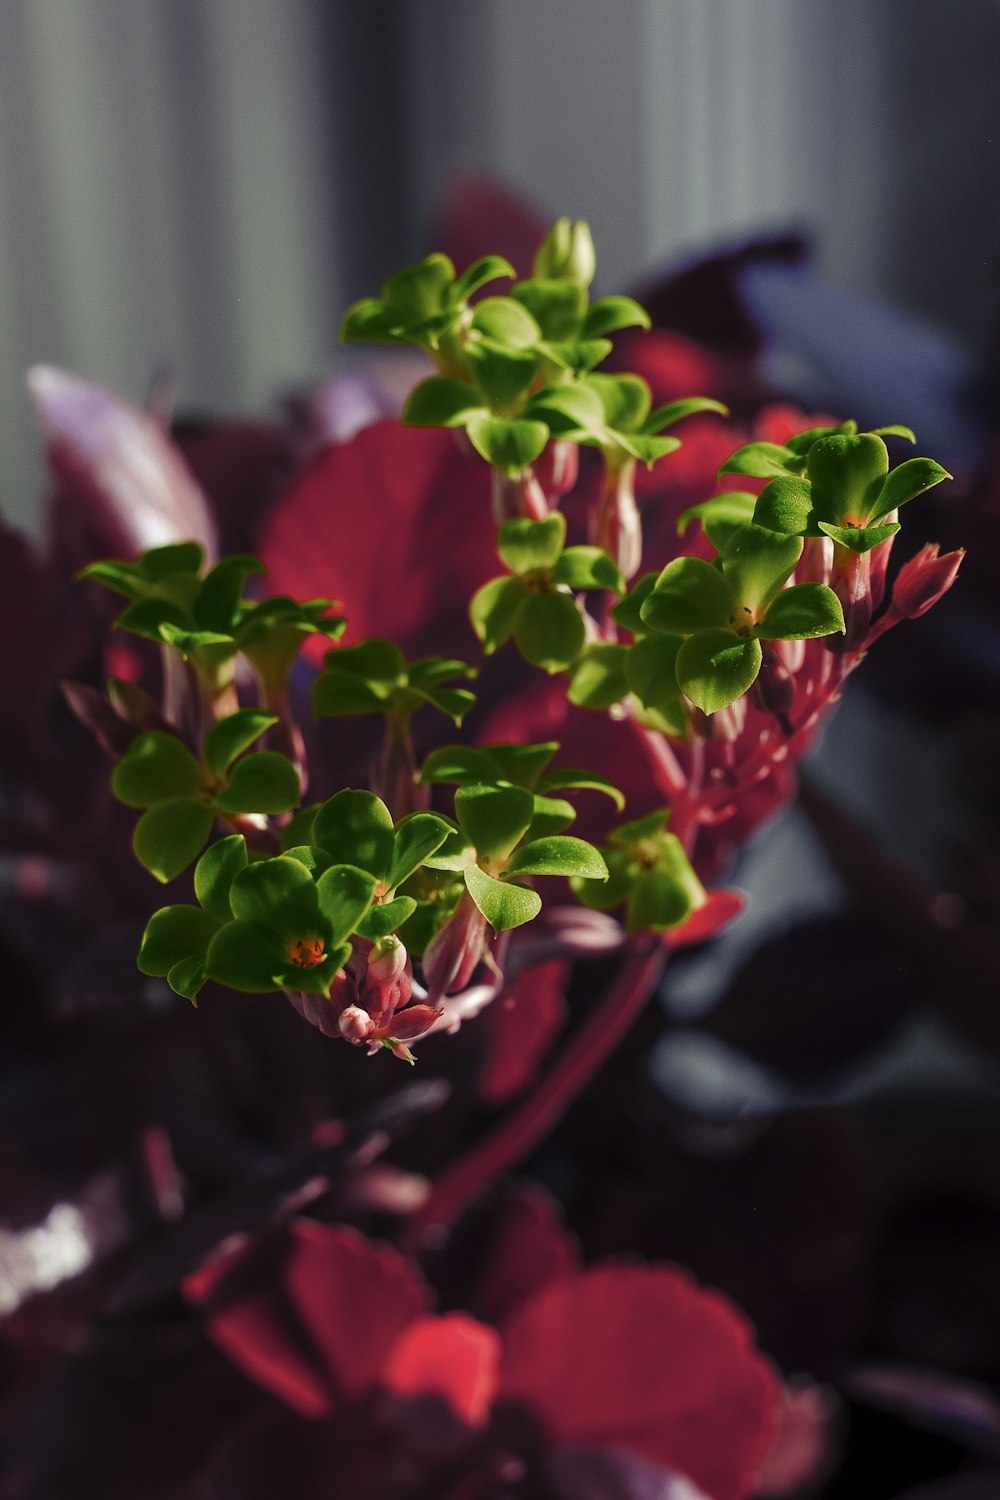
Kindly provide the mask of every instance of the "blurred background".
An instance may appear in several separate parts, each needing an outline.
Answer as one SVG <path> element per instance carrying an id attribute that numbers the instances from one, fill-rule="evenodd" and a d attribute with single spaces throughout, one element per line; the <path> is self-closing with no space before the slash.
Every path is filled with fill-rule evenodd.
<path id="1" fill-rule="evenodd" d="M 39 467 L 23 392 L 23 370 L 36 361 L 54 362 L 140 398 L 156 368 L 172 370 L 184 408 L 256 409 L 285 384 L 328 372 L 338 363 L 338 320 L 349 301 L 374 291 L 391 268 L 425 252 L 436 208 L 455 173 L 482 172 L 520 189 L 544 214 L 588 217 L 596 235 L 601 290 L 634 286 L 657 269 L 761 232 L 800 230 L 814 247 L 816 268 L 832 287 L 922 315 L 936 357 L 959 367 L 964 351 L 984 358 L 992 347 L 1000 168 L 1000 6 L 989 0 L 773 0 L 379 0 L 6 0 L 0 18 L 0 289 L 4 334 L 0 389 L 4 437 L 3 509 L 23 518 L 31 515 Z"/>

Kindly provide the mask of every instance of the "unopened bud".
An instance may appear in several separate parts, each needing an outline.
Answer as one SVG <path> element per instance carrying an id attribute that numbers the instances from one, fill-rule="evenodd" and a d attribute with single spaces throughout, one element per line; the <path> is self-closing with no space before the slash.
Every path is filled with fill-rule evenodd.
<path id="1" fill-rule="evenodd" d="M 940 556 L 938 544 L 927 544 L 903 565 L 896 579 L 892 594 L 892 609 L 899 618 L 915 619 L 927 612 L 951 587 L 955 580 L 965 554 L 963 548 Z"/>
<path id="2" fill-rule="evenodd" d="M 483 955 L 486 930 L 486 920 L 473 901 L 470 894 L 464 891 L 455 910 L 429 943 L 422 961 L 423 972 L 430 999 L 459 992 L 467 985 Z"/>
<path id="3" fill-rule="evenodd" d="M 375 1028 L 371 1016 L 359 1006 L 352 1005 L 345 1008 L 341 1013 L 338 1024 L 341 1036 L 353 1045 L 360 1045 L 367 1041 Z"/>
<path id="4" fill-rule="evenodd" d="M 629 580 L 638 572 L 642 558 L 642 534 L 641 521 L 634 494 L 635 460 L 629 460 L 620 466 L 607 469 L 599 496 L 589 520 L 589 536 L 592 544 L 601 548 L 613 558 L 625 579 Z"/>
<path id="5" fill-rule="evenodd" d="M 570 280 L 585 288 L 590 286 L 596 272 L 596 257 L 590 228 L 586 221 L 563 217 L 556 221 L 536 253 L 533 263 L 533 276 L 548 279 Z"/>
<path id="6" fill-rule="evenodd" d="M 795 684 L 792 676 L 775 647 L 776 643 L 762 641 L 762 662 L 760 670 L 750 690 L 751 699 L 759 709 L 774 716 L 785 727 L 787 723 L 787 718 L 795 697 Z"/>

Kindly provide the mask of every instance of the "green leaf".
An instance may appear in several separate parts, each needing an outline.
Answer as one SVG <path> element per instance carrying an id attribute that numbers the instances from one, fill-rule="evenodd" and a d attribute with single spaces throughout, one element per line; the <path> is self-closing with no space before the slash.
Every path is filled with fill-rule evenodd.
<path id="1" fill-rule="evenodd" d="M 476 701 L 475 694 L 465 688 L 441 688 L 421 690 L 414 689 L 420 697 L 452 720 L 457 727 L 462 723 L 463 719 L 474 706 Z"/>
<path id="2" fill-rule="evenodd" d="M 594 302 L 587 313 L 583 326 L 584 337 L 590 339 L 597 338 L 623 328 L 636 326 L 646 329 L 651 328 L 651 318 L 644 308 L 630 297 L 614 295 L 602 298 Z"/>
<path id="3" fill-rule="evenodd" d="M 401 650 L 390 640 L 379 637 L 370 637 L 353 646 L 339 647 L 326 653 L 324 660 L 327 668 L 355 675 L 366 681 L 391 685 L 405 683 L 407 676 L 406 660 Z"/>
<path id="4" fill-rule="evenodd" d="M 728 583 L 719 570 L 700 558 L 680 557 L 668 564 L 659 575 L 640 609 L 641 622 L 649 629 L 684 634 L 710 627 L 726 625 L 736 617 L 737 605 Z"/>
<path id="5" fill-rule="evenodd" d="M 586 374 L 605 359 L 612 351 L 613 345 L 609 339 L 600 338 L 559 341 L 540 341 L 537 346 L 539 352 L 558 367 L 579 375 Z"/>
<path id="6" fill-rule="evenodd" d="M 736 622 L 743 623 L 741 617 L 747 609 L 755 612 L 765 607 L 784 585 L 800 558 L 804 544 L 800 537 L 783 535 L 750 523 L 735 531 L 722 554 L 724 576 L 740 609 Z"/>
<path id="7" fill-rule="evenodd" d="M 769 640 L 793 640 L 814 638 L 845 630 L 843 610 L 840 600 L 829 587 L 814 581 L 795 585 L 780 592 L 770 605 L 764 620 L 755 627 L 755 636 Z"/>
<path id="8" fill-rule="evenodd" d="M 504 779 L 497 764 L 487 749 L 459 744 L 440 747 L 428 755 L 421 769 L 420 780 L 429 783 L 446 783 L 487 782 Z"/>
<path id="9" fill-rule="evenodd" d="M 901 528 L 898 523 L 860 527 L 838 527 L 825 522 L 819 522 L 819 531 L 830 537 L 836 543 L 856 553 L 864 553 L 895 535 Z"/>
<path id="10" fill-rule="evenodd" d="M 240 554 L 224 558 L 211 569 L 202 584 L 192 608 L 195 623 L 204 630 L 218 632 L 231 632 L 248 575 L 265 573 L 265 566 L 255 556 Z"/>
<path id="11" fill-rule="evenodd" d="M 366 298 L 354 303 L 347 311 L 341 323 L 340 336 L 342 342 L 368 342 L 390 344 L 406 343 L 407 339 L 395 330 L 399 327 L 398 319 L 386 310 L 380 299 Z"/>
<path id="12" fill-rule="evenodd" d="M 380 683 L 375 685 L 354 674 L 331 668 L 314 679 L 311 689 L 312 708 L 316 719 L 340 715 L 360 715 L 385 712 L 397 688 Z"/>
<path id="13" fill-rule="evenodd" d="M 801 536 L 816 535 L 817 526 L 813 510 L 812 487 L 806 479 L 785 477 L 770 481 L 761 491 L 753 511 L 752 520 L 757 525 L 778 533 Z"/>
<path id="14" fill-rule="evenodd" d="M 299 937 L 310 924 L 315 926 L 318 913 L 315 885 L 310 871 L 299 861 L 287 854 L 253 861 L 234 878 L 230 891 L 231 908 L 236 921 L 257 923 L 282 937 Z"/>
<path id="15" fill-rule="evenodd" d="M 202 786 L 204 775 L 202 768 L 191 752 L 175 735 L 159 730 L 151 730 L 137 736 L 131 743 L 112 774 L 111 785 L 114 795 L 127 806 L 148 807 L 159 801 L 197 792 Z"/>
<path id="16" fill-rule="evenodd" d="M 899 437 L 912 443 L 916 444 L 916 436 L 911 428 L 896 423 L 870 430 L 874 435 Z"/>
<path id="17" fill-rule="evenodd" d="M 603 549 L 592 546 L 574 546 L 565 549 L 552 570 L 552 577 L 555 582 L 565 584 L 574 590 L 603 589 L 621 596 L 626 590 L 625 581 L 616 563 Z"/>
<path id="18" fill-rule="evenodd" d="M 890 472 L 885 479 L 883 486 L 868 514 L 868 520 L 877 520 L 944 480 L 953 478 L 942 466 L 927 458 L 914 458 L 905 461 Z"/>
<path id="19" fill-rule="evenodd" d="M 609 643 L 594 643 L 586 646 L 571 666 L 567 697 L 571 703 L 593 710 L 604 710 L 621 701 L 629 691 L 625 674 L 626 662 L 630 648 L 624 645 Z"/>
<path id="20" fill-rule="evenodd" d="M 752 493 L 732 491 L 720 494 L 687 509 L 678 518 L 677 526 L 678 534 L 683 536 L 691 521 L 697 519 L 700 523 L 704 534 L 717 551 L 722 551 L 736 529 L 753 519 L 757 496 Z"/>
<path id="21" fill-rule="evenodd" d="M 418 263 L 402 268 L 387 279 L 382 288 L 382 301 L 388 311 L 405 327 L 416 325 L 432 317 L 443 309 L 455 276 L 454 266 L 447 256 L 436 252 Z"/>
<path id="22" fill-rule="evenodd" d="M 309 844 L 289 845 L 283 844 L 281 852 L 301 864 L 316 878 L 325 871 L 333 866 L 336 862 L 328 852 Z"/>
<path id="23" fill-rule="evenodd" d="M 168 984 L 175 993 L 197 1005 L 197 997 L 207 978 L 206 959 L 204 955 L 195 954 L 180 960 L 171 967 L 166 976 Z"/>
<path id="24" fill-rule="evenodd" d="M 178 876 L 200 852 L 210 834 L 214 821 L 213 809 L 190 797 L 173 797 L 158 802 L 139 819 L 133 834 L 133 848 L 139 862 L 159 880 L 166 883 Z"/>
<path id="25" fill-rule="evenodd" d="M 843 434 L 854 435 L 857 431 L 857 423 L 852 420 L 836 426 L 819 426 L 802 431 L 788 438 L 785 446 L 796 461 L 804 459 L 815 442 L 824 437 Z M 802 472 L 796 468 L 796 472 Z"/>
<path id="26" fill-rule="evenodd" d="M 514 278 L 516 273 L 512 265 L 500 255 L 488 255 L 476 261 L 465 270 L 455 283 L 452 296 L 456 302 L 463 302 L 482 286 L 493 280 L 501 278 Z"/>
<path id="27" fill-rule="evenodd" d="M 551 673 L 567 670 L 584 647 L 586 636 L 584 620 L 572 597 L 564 593 L 546 592 L 528 595 L 520 606 L 515 620 L 514 635 L 521 654 L 531 663 Z"/>
<path id="28" fill-rule="evenodd" d="M 486 747 L 493 762 L 498 767 L 501 778 L 515 785 L 533 788 L 559 747 L 557 742 L 550 741 L 535 744 L 499 743 Z"/>
<path id="29" fill-rule="evenodd" d="M 614 435 L 618 446 L 633 457 L 643 462 L 651 468 L 655 462 L 682 447 L 679 439 L 671 437 L 649 436 L 641 434 L 627 434 L 619 432 Z"/>
<path id="30" fill-rule="evenodd" d="M 422 865 L 427 857 L 435 852 L 444 842 L 451 830 L 446 822 L 434 814 L 425 812 L 417 812 L 401 819 L 395 829 L 392 859 L 386 882 L 388 889 L 394 889 L 400 885 Z"/>
<path id="31" fill-rule="evenodd" d="M 422 381 L 411 391 L 404 408 L 401 419 L 404 425 L 420 427 L 454 427 L 463 425 L 471 411 L 484 411 L 484 404 L 480 395 L 468 381 L 452 377 L 434 376 Z"/>
<path id="32" fill-rule="evenodd" d="M 543 520 L 533 520 L 522 517 L 509 518 L 500 525 L 497 537 L 497 549 L 499 556 L 512 573 L 520 575 L 536 570 L 550 570 L 560 557 L 565 542 L 566 528 L 565 516 L 560 511 L 554 511 Z"/>
<path id="33" fill-rule="evenodd" d="M 522 414 L 545 422 L 554 437 L 578 437 L 587 435 L 599 441 L 606 437 L 604 407 L 597 390 L 588 384 L 575 383 L 545 386 L 533 395 Z"/>
<path id="34" fill-rule="evenodd" d="M 601 401 L 605 421 L 607 428 L 631 434 L 646 430 L 643 425 L 649 413 L 652 399 L 650 387 L 646 381 L 639 376 L 628 374 L 609 375 L 596 373 L 587 379 L 587 387 L 596 391 Z"/>
<path id="35" fill-rule="evenodd" d="M 286 946 L 277 934 L 263 928 L 254 922 L 238 920 L 225 925 L 217 932 L 208 949 L 205 965 L 208 976 L 230 988 L 245 993 L 269 993 L 282 988 L 277 976 L 288 963 Z"/>
<path id="36" fill-rule="evenodd" d="M 623 810 L 625 803 L 625 797 L 618 787 L 605 777 L 589 770 L 573 768 L 559 768 L 544 775 L 539 784 L 540 791 L 545 792 L 561 790 L 589 790 L 599 792 L 609 797 L 619 811 Z"/>
<path id="37" fill-rule="evenodd" d="M 222 777 L 236 758 L 241 754 L 272 725 L 279 722 L 279 715 L 256 709 L 241 709 L 213 723 L 206 735 L 203 747 L 203 753 L 206 764 L 216 776 Z"/>
<path id="38" fill-rule="evenodd" d="M 177 905 L 163 908 L 154 913 L 146 926 L 137 960 L 138 967 L 142 973 L 153 976 L 165 977 L 174 964 L 192 955 L 203 956 L 219 924 L 208 912 L 190 905 Z"/>
<path id="39" fill-rule="evenodd" d="M 521 472 L 539 457 L 549 439 L 549 430 L 543 423 L 536 421 L 488 416 L 474 413 L 467 422 L 467 432 L 474 447 L 492 465 L 512 477 Z"/>
<path id="40" fill-rule="evenodd" d="M 291 810 L 299 805 L 301 793 L 298 775 L 292 763 L 286 756 L 274 751 L 262 751 L 249 754 L 233 766 L 227 788 L 215 797 L 215 807 L 225 812 L 275 814 Z"/>
<path id="41" fill-rule="evenodd" d="M 608 879 L 608 869 L 602 856 L 592 844 L 574 837 L 556 836 L 537 839 L 518 848 L 508 861 L 505 872 L 507 876 L 519 874 L 549 875 L 604 880 Z"/>
<path id="42" fill-rule="evenodd" d="M 532 821 L 526 833 L 526 838 L 533 840 L 560 834 L 576 821 L 576 811 L 570 803 L 562 798 L 558 798 L 535 792 Z"/>
<path id="43" fill-rule="evenodd" d="M 380 880 L 385 880 L 392 864 L 395 838 L 391 814 L 380 798 L 365 790 L 345 789 L 332 796 L 318 811 L 313 825 L 312 842 L 334 854 L 338 862 L 353 865 L 368 871 Z"/>
<path id="44" fill-rule="evenodd" d="M 186 658 L 198 655 L 217 661 L 225 660 L 227 656 L 235 654 L 236 642 L 232 634 L 204 629 L 197 630 L 187 629 L 163 619 L 158 628 L 158 634 L 161 640 L 178 651 Z M 141 606 L 137 606 L 127 612 L 131 617 L 127 628 L 136 629 L 136 612 Z M 124 616 L 117 622 L 124 626 Z"/>
<path id="45" fill-rule="evenodd" d="M 136 565 L 112 560 L 101 560 L 90 564 L 80 570 L 76 575 L 77 581 L 96 581 L 114 592 L 134 600 L 142 596 L 146 587 L 146 581 Z"/>
<path id="46" fill-rule="evenodd" d="M 320 875 L 315 884 L 316 897 L 320 911 L 330 924 L 333 944 L 341 944 L 353 932 L 372 904 L 376 891 L 376 877 L 361 869 L 347 864 L 335 864 Z"/>
<path id="47" fill-rule="evenodd" d="M 473 785 L 460 787 L 455 796 L 456 816 L 461 829 L 471 842 L 481 860 L 504 862 L 524 835 L 531 823 L 534 809 L 532 792 L 522 787 Z"/>
<path id="48" fill-rule="evenodd" d="M 436 852 L 425 859 L 425 869 L 436 871 L 460 872 L 475 862 L 475 849 L 463 832 L 456 826 Z"/>
<path id="49" fill-rule="evenodd" d="M 490 407 L 499 412 L 508 412 L 517 405 L 535 379 L 538 367 L 538 355 L 528 350 L 509 350 L 491 340 L 484 339 L 467 347 L 466 356 L 471 370 Z"/>
<path id="50" fill-rule="evenodd" d="M 638 578 L 625 598 L 612 608 L 611 613 L 616 622 L 635 636 L 644 635 L 648 629 L 641 617 L 642 606 L 655 586 L 659 576 L 658 572 L 649 572 Z"/>
<path id="51" fill-rule="evenodd" d="M 689 891 L 669 872 L 656 868 L 640 872 L 634 881 L 627 905 L 627 926 L 630 933 L 651 930 L 666 930 L 680 925 L 690 914 L 693 904 Z"/>
<path id="52" fill-rule="evenodd" d="M 151 580 L 162 581 L 178 574 L 199 574 L 204 561 L 204 550 L 198 542 L 188 541 L 149 549 L 140 556 L 139 565 L 142 575 Z"/>
<path id="53" fill-rule="evenodd" d="M 678 653 L 676 667 L 678 683 L 687 697 L 707 715 L 716 712 L 732 704 L 747 691 L 759 673 L 762 656 L 760 644 L 756 639 L 741 639 L 725 629 L 702 630 L 686 640 Z"/>
<path id="54" fill-rule="evenodd" d="M 356 929 L 359 934 L 370 941 L 375 941 L 395 931 L 417 911 L 417 903 L 413 898 L 406 896 L 398 896 L 392 901 L 372 906 L 362 919 L 357 923 Z"/>
<path id="55" fill-rule="evenodd" d="M 669 809 L 662 808 L 645 815 L 641 819 L 632 820 L 621 825 L 609 835 L 610 842 L 614 845 L 634 852 L 637 846 L 649 844 L 652 840 L 658 848 L 662 843 L 670 814 Z"/>
<path id="56" fill-rule="evenodd" d="M 574 337 L 579 331 L 587 309 L 587 295 L 585 289 L 572 282 L 558 279 L 530 278 L 516 283 L 511 290 L 511 296 L 528 309 L 536 321 L 544 340 L 560 340 Z"/>
<path id="57" fill-rule="evenodd" d="M 470 621 L 486 655 L 490 655 L 508 640 L 513 633 L 516 617 L 521 604 L 527 597 L 527 589 L 518 577 L 503 576 L 492 580 L 477 590 L 470 603 L 469 610 Z"/>
<path id="58" fill-rule="evenodd" d="M 195 895 L 203 908 L 219 921 L 230 921 L 233 915 L 230 900 L 230 889 L 237 875 L 247 867 L 247 852 L 245 838 L 241 835 L 231 835 L 215 842 L 200 858 L 194 872 Z"/>
<path id="59" fill-rule="evenodd" d="M 541 337 L 541 330 L 529 311 L 523 305 L 509 297 L 491 297 L 480 301 L 476 306 L 472 321 L 473 328 L 480 333 L 511 349 L 525 349 L 533 347 Z"/>
<path id="60" fill-rule="evenodd" d="M 466 885 L 474 902 L 497 934 L 518 927 L 533 919 L 541 910 L 542 902 L 537 892 L 520 884 L 497 880 L 472 864 L 464 872 Z"/>
<path id="61" fill-rule="evenodd" d="M 821 439 L 812 445 L 808 454 L 808 472 L 813 488 L 813 502 L 817 518 L 840 526 L 848 521 L 863 522 L 869 518 L 885 482 L 888 469 L 888 452 L 881 438 L 873 434 L 846 435 L 840 434 Z"/>
<path id="62" fill-rule="evenodd" d="M 784 446 L 768 442 L 758 441 L 743 446 L 735 451 L 718 470 L 718 477 L 729 474 L 768 478 L 795 473 L 788 465 L 792 456 Z"/>
<path id="63" fill-rule="evenodd" d="M 729 416 L 729 408 L 722 403 L 711 398 L 696 397 L 673 401 L 654 409 L 643 422 L 641 431 L 646 434 L 657 434 L 688 416 L 697 413 L 712 412 L 725 417 Z"/>
<path id="64" fill-rule="evenodd" d="M 609 910 L 625 901 L 633 885 L 635 872 L 629 856 L 622 850 L 608 849 L 606 853 L 609 879 L 602 882 L 585 879 L 571 879 L 571 888 L 582 905 L 590 909 Z"/>
<path id="65" fill-rule="evenodd" d="M 644 706 L 662 714 L 672 722 L 682 725 L 682 733 L 686 731 L 687 723 L 676 674 L 676 659 L 684 640 L 679 635 L 656 634 L 637 642 L 630 652 L 625 667 L 628 686 Z"/>

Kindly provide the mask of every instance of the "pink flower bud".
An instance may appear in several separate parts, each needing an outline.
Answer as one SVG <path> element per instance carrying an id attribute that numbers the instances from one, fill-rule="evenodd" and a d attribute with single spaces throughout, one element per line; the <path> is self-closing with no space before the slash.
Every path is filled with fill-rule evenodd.
<path id="1" fill-rule="evenodd" d="M 433 1001 L 444 995 L 456 993 L 467 985 L 483 954 L 486 931 L 486 920 L 466 890 L 451 916 L 431 940 L 423 957 L 422 965 L 429 996 Z"/>
<path id="2" fill-rule="evenodd" d="M 360 989 L 360 998 L 379 1026 L 396 1010 L 408 1004 L 412 994 L 412 968 L 406 948 L 396 936 L 390 935 L 374 943 L 368 955 L 367 967 Z"/>
<path id="3" fill-rule="evenodd" d="M 640 518 L 634 495 L 635 461 L 630 459 L 618 469 L 611 468 L 607 470 L 597 502 L 590 516 L 589 534 L 592 544 L 602 548 L 614 559 L 627 581 L 638 572 L 642 558 L 642 531 Z"/>
<path id="4" fill-rule="evenodd" d="M 339 1030 L 344 1039 L 354 1045 L 360 1045 L 367 1041 L 375 1027 L 371 1017 L 361 1006 L 351 1005 L 343 1010 L 339 1018 Z"/>
<path id="5" fill-rule="evenodd" d="M 940 556 L 938 544 L 927 544 L 901 567 L 893 589 L 891 609 L 901 619 L 915 619 L 927 612 L 950 588 L 954 582 L 965 554 L 963 548 Z"/>

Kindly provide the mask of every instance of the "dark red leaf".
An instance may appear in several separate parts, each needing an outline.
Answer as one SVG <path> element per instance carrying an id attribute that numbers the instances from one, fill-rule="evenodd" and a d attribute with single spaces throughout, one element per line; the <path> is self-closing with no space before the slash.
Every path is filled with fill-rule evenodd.
<path id="1" fill-rule="evenodd" d="M 738 1500 L 746 1494 L 768 1446 L 777 1390 L 771 1367 L 753 1347 L 751 1326 L 722 1295 L 702 1289 L 683 1272 L 669 1267 L 605 1266 L 550 1285 L 511 1319 L 504 1330 L 501 1399 L 530 1407 L 556 1440 L 609 1444 L 631 1449 L 668 1470 L 686 1475 L 714 1500 Z"/>
<path id="2" fill-rule="evenodd" d="M 206 1308 L 208 1334 L 249 1377 L 307 1416 L 320 1417 L 341 1399 L 358 1397 L 374 1385 L 388 1353 L 401 1334 L 427 1307 L 427 1291 L 417 1272 L 398 1253 L 370 1242 L 352 1230 L 299 1219 L 250 1250 L 214 1262 L 184 1283 L 187 1296 Z"/>
<path id="3" fill-rule="evenodd" d="M 472 592 L 499 570 L 494 549 L 495 528 L 490 515 L 487 466 L 461 455 L 451 432 L 409 429 L 382 421 L 360 432 L 349 442 L 332 446 L 306 469 L 274 512 L 263 537 L 262 554 L 270 571 L 269 588 L 298 597 L 329 596 L 344 601 L 350 641 L 377 634 L 389 636 L 412 654 L 437 650 L 452 655 L 475 650 L 475 640 L 465 614 Z"/>
<path id="4" fill-rule="evenodd" d="M 545 214 L 515 189 L 485 177 L 469 174 L 456 176 L 449 182 L 435 219 L 431 248 L 448 253 L 460 274 L 476 260 L 490 254 L 499 254 L 508 259 L 522 278 L 530 276 L 534 253 L 550 226 Z"/>
<path id="5" fill-rule="evenodd" d="M 479 1226 L 479 1239 L 485 1250 L 471 1288 L 464 1300 L 475 1315 L 502 1327 L 520 1307 L 532 1299 L 542 1288 L 577 1271 L 579 1259 L 575 1242 L 562 1224 L 557 1204 L 541 1187 L 525 1182 L 518 1182 L 507 1189 L 501 1201 L 489 1209 L 484 1224 Z"/>

